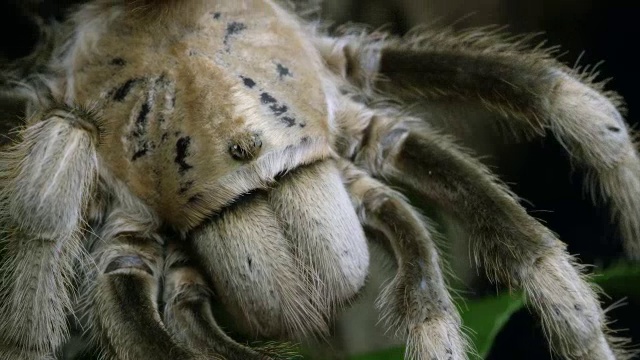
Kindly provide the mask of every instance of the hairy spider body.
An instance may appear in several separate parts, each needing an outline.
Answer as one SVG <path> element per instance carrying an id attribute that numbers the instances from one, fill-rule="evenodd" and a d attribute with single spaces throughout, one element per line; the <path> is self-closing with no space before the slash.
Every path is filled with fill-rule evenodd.
<path id="1" fill-rule="evenodd" d="M 491 279 L 522 288 L 542 320 L 554 349 L 567 359 L 621 359 L 627 356 L 607 333 L 605 318 L 596 297 L 555 235 L 530 216 L 486 168 L 429 125 L 429 118 L 453 106 L 473 106 L 476 112 L 502 118 L 514 132 L 539 137 L 549 130 L 564 144 L 576 162 L 592 171 L 594 191 L 610 204 L 631 256 L 638 257 L 639 162 L 615 98 L 544 54 L 509 43 L 495 34 L 430 32 L 402 41 L 373 34 L 330 38 L 278 3 L 262 0 L 230 1 L 162 1 L 94 0 L 78 7 L 34 56 L 3 68 L 4 93 L 26 104 L 27 119 L 14 144 L 6 147 L 0 157 L 0 205 L 3 231 L 0 276 L 0 354 L 5 358 L 28 359 L 52 358 L 68 337 L 67 314 L 78 314 L 92 342 L 106 358 L 123 359 L 246 359 L 285 356 L 276 348 L 243 346 L 221 331 L 210 308 L 218 300 L 244 334 L 253 338 L 296 339 L 328 332 L 328 323 L 364 286 L 370 258 L 363 226 L 383 235 L 398 263 L 398 273 L 383 291 L 378 304 L 389 326 L 407 337 L 407 359 L 464 359 L 467 345 L 460 328 L 460 318 L 447 291 L 431 227 L 387 181 L 414 192 L 426 202 L 463 223 L 478 263 L 484 266 Z M 421 118 L 406 114 L 389 97 L 431 105 L 433 110 Z"/>

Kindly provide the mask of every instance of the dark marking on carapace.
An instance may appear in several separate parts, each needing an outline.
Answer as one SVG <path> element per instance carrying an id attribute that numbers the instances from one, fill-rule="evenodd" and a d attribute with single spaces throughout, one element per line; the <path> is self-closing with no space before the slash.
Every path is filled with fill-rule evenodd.
<path id="1" fill-rule="evenodd" d="M 270 109 L 274 115 L 279 116 L 283 114 L 288 111 L 288 107 L 285 105 L 281 105 L 273 104 L 269 106 Z"/>
<path id="2" fill-rule="evenodd" d="M 287 125 L 287 127 L 291 127 L 295 125 L 296 123 L 295 118 L 294 118 L 287 116 L 283 116 L 285 117 L 280 118 L 281 121 Z"/>
<path id="3" fill-rule="evenodd" d="M 194 182 L 193 180 L 189 180 L 180 184 L 179 194 L 183 194 L 185 193 L 193 186 Z"/>
<path id="4" fill-rule="evenodd" d="M 287 76 L 292 77 L 293 77 L 293 75 L 288 68 L 283 65 L 279 63 L 277 63 L 276 66 L 276 68 L 279 78 L 282 79 Z"/>
<path id="5" fill-rule="evenodd" d="M 261 103 L 267 105 L 269 105 L 269 109 L 271 110 L 274 115 L 279 116 L 283 114 L 288 111 L 288 107 L 287 106 L 283 104 L 279 104 L 278 102 L 273 96 L 266 92 L 262 92 L 260 96 Z"/>
<path id="6" fill-rule="evenodd" d="M 133 161 L 134 161 L 144 156 L 148 153 L 149 148 L 148 143 L 147 144 L 146 142 L 142 144 L 141 148 L 134 153 L 131 159 Z"/>
<path id="7" fill-rule="evenodd" d="M 184 137 L 180 137 L 176 143 L 176 153 L 175 162 L 179 167 L 179 172 L 182 176 L 186 171 L 194 167 L 186 162 L 186 158 L 189 154 L 189 147 L 191 143 L 191 138 L 188 136 Z"/>
<path id="8" fill-rule="evenodd" d="M 299 123 L 299 127 L 302 128 L 306 127 L 306 123 Z"/>
<path id="9" fill-rule="evenodd" d="M 162 134 L 161 138 L 161 142 L 166 142 L 164 141 L 168 140 L 169 134 L 165 132 L 165 133 Z"/>
<path id="10" fill-rule="evenodd" d="M 117 58 L 113 58 L 110 62 L 111 65 L 113 65 L 121 67 L 126 65 L 126 61 L 123 58 L 119 57 L 115 57 Z"/>
<path id="11" fill-rule="evenodd" d="M 212 15 L 213 19 L 215 20 L 219 20 L 221 16 L 221 13 L 219 12 L 214 12 Z"/>
<path id="12" fill-rule="evenodd" d="M 239 77 L 242 79 L 244 85 L 250 89 L 255 87 L 256 86 L 256 82 L 252 79 L 248 77 L 242 76 Z"/>
<path id="13" fill-rule="evenodd" d="M 117 88 L 112 92 L 113 94 L 112 99 L 115 101 L 120 102 L 124 101 L 126 97 L 131 90 L 136 84 L 142 80 L 143 79 L 137 78 L 133 78 L 128 80 L 123 84 Z"/>
<path id="14" fill-rule="evenodd" d="M 137 138 L 142 136 L 145 134 L 148 121 L 148 116 L 151 110 L 151 106 L 148 102 L 144 102 L 142 105 L 135 122 L 135 128 L 131 135 Z"/>
<path id="15" fill-rule="evenodd" d="M 277 102 L 277 101 L 274 97 L 269 94 L 265 92 L 262 92 L 260 98 L 262 103 L 265 104 L 272 104 Z"/>
<path id="16" fill-rule="evenodd" d="M 192 196 L 187 200 L 188 205 L 189 204 L 195 204 L 203 201 L 203 195 L 201 194 L 196 194 Z"/>
<path id="17" fill-rule="evenodd" d="M 251 257 L 247 256 L 247 261 L 248 267 L 250 272 L 252 272 L 252 261 Z"/>
<path id="18" fill-rule="evenodd" d="M 227 26 L 223 42 L 225 46 L 228 46 L 228 42 L 231 36 L 235 35 L 248 28 L 247 27 L 244 23 L 233 21 L 235 22 L 230 22 Z"/>

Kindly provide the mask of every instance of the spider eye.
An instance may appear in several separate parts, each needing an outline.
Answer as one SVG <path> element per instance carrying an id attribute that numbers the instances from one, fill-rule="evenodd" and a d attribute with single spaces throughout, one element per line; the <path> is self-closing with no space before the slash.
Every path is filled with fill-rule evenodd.
<path id="1" fill-rule="evenodd" d="M 244 149 L 242 149 L 239 145 L 235 144 L 230 147 L 230 152 L 233 158 L 237 160 L 241 160 L 245 158 L 247 154 Z"/>
<path id="2" fill-rule="evenodd" d="M 235 160 L 246 161 L 250 160 L 256 157 L 262 147 L 262 141 L 259 135 L 255 133 L 244 133 L 237 136 L 232 142 L 229 148 L 229 151 L 231 155 Z"/>

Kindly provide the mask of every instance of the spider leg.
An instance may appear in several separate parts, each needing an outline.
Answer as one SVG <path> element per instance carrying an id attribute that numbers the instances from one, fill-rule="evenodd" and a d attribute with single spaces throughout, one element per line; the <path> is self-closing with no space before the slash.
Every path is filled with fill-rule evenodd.
<path id="1" fill-rule="evenodd" d="M 96 263 L 96 269 L 88 275 L 84 296 L 84 318 L 93 341 L 107 359 L 204 359 L 204 357 L 180 345 L 167 331 L 161 320 L 157 302 L 159 294 L 160 279 L 162 272 L 162 246 L 156 240 L 133 233 L 123 233 L 98 241 L 92 253 Z"/>
<path id="2" fill-rule="evenodd" d="M 0 155 L 0 305 L 0 358 L 44 358 L 51 355 L 68 337 L 68 325 L 65 317 L 72 311 L 72 284 L 76 262 L 82 259 L 83 249 L 81 241 L 84 215 L 96 175 L 96 161 L 97 129 L 90 123 L 91 119 L 80 111 L 64 108 L 55 108 L 39 114 L 34 118 L 37 122 L 21 131 L 18 142 L 4 149 Z"/>
<path id="3" fill-rule="evenodd" d="M 174 244 L 170 244 L 165 264 L 164 303 L 165 303 L 163 316 L 167 329 L 176 339 L 189 348 L 193 349 L 214 359 L 240 360 L 248 359 L 265 360 L 278 357 L 282 354 L 283 348 L 274 348 L 271 354 L 267 348 L 255 349 L 238 343 L 226 334 L 216 322 L 211 309 L 212 292 L 200 272 L 194 267 L 186 253 Z"/>
<path id="4" fill-rule="evenodd" d="M 442 272 L 437 250 L 427 225 L 401 195 L 348 163 L 343 171 L 347 187 L 355 207 L 360 215 L 362 223 L 384 234 L 389 241 L 398 262 L 398 272 L 392 282 L 385 287 L 378 301 L 378 305 L 383 313 L 383 319 L 408 338 L 405 359 L 466 359 L 467 342 L 461 331 L 461 320 L 448 292 Z"/>
<path id="5" fill-rule="evenodd" d="M 554 350 L 569 359 L 615 359 L 614 342 L 606 336 L 605 318 L 594 291 L 583 278 L 562 243 L 546 228 L 530 216 L 509 191 L 499 183 L 483 165 L 465 153 L 444 136 L 427 127 L 422 120 L 392 116 L 390 112 L 374 111 L 359 151 L 355 155 L 355 162 L 372 174 L 386 179 L 414 191 L 427 201 L 457 219 L 469 235 L 477 263 L 483 265 L 491 279 L 522 288 L 528 297 L 530 306 L 539 314 Z"/>
<path id="6" fill-rule="evenodd" d="M 627 254 L 632 258 L 640 258 L 640 162 L 628 128 L 619 110 L 622 101 L 617 95 L 602 90 L 603 84 L 593 82 L 594 75 L 571 69 L 552 58 L 549 52 L 537 49 L 531 50 L 522 45 L 528 38 L 509 38 L 492 32 L 470 31 L 456 34 L 446 31 L 422 31 L 401 40 L 387 39 L 348 38 L 337 42 L 321 40 L 319 46 L 330 66 L 350 82 L 409 103 L 422 104 L 427 116 L 435 116 L 433 110 L 454 113 L 457 108 L 471 108 L 478 119 L 499 119 L 512 133 L 528 136 L 543 136 L 550 131 L 569 153 L 574 163 L 588 171 L 587 184 L 594 200 L 602 200 L 610 206 L 613 220 L 617 223 Z M 449 121 L 460 122 L 472 120 L 467 117 L 456 118 L 448 115 Z"/>

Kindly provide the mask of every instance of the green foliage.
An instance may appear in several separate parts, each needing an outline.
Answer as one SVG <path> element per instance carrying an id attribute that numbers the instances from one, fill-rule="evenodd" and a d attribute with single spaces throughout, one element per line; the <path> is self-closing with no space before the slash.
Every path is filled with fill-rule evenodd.
<path id="1" fill-rule="evenodd" d="M 459 306 L 464 325 L 479 356 L 484 359 L 488 354 L 497 335 L 513 314 L 524 306 L 524 300 L 522 294 L 501 294 L 497 296 L 460 302 Z M 618 265 L 598 274 L 593 275 L 592 281 L 602 288 L 607 293 L 615 293 L 617 297 L 623 296 L 640 299 L 640 267 L 628 265 Z M 395 348 L 379 352 L 352 357 L 352 360 L 399 360 L 404 359 L 404 348 Z M 471 354 L 470 359 L 475 357 Z"/>

